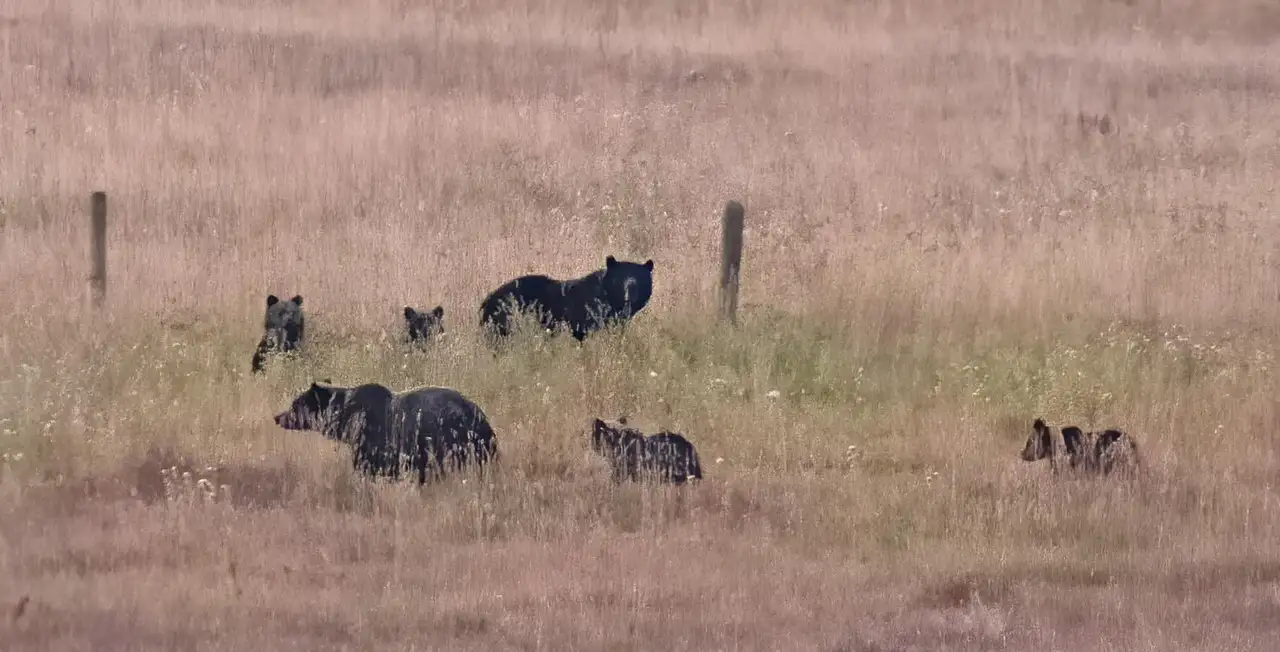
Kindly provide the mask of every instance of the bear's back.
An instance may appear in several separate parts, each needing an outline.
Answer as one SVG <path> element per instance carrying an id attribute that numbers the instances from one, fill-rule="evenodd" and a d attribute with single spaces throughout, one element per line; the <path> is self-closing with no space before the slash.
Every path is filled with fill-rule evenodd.
<path id="1" fill-rule="evenodd" d="M 394 396 L 393 392 L 386 387 L 375 383 L 370 383 L 349 388 L 345 391 L 344 404 L 340 412 L 341 419 L 345 421 L 356 416 L 362 416 L 368 425 L 380 425 L 385 423 L 385 418 Z"/>
<path id="2" fill-rule="evenodd" d="M 489 312 L 501 309 L 503 303 L 514 297 L 521 304 L 545 301 L 548 296 L 560 293 L 560 288 L 565 282 L 543 274 L 532 274 L 518 277 L 507 282 L 492 291 L 484 300 L 481 307 L 483 312 Z"/>
<path id="3" fill-rule="evenodd" d="M 672 480 L 679 481 L 692 477 L 700 479 L 702 476 L 699 459 L 694 445 L 680 433 L 663 431 L 646 438 L 645 445 L 648 456 L 656 466 L 667 472 Z"/>
<path id="4" fill-rule="evenodd" d="M 645 438 L 646 448 L 652 456 L 675 460 L 682 459 L 696 460 L 696 448 L 682 434 L 664 431 Z"/>
<path id="5" fill-rule="evenodd" d="M 397 423 L 412 424 L 419 428 L 429 425 L 451 428 L 462 426 L 473 428 L 478 432 L 488 431 L 487 417 L 479 406 L 456 389 L 436 386 L 424 386 L 403 391 L 394 395 L 390 405 L 390 413 Z"/>

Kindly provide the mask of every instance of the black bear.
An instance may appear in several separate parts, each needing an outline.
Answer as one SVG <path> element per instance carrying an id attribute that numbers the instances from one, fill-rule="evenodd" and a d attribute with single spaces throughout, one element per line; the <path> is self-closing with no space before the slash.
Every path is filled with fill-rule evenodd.
<path id="1" fill-rule="evenodd" d="M 1063 449 L 1057 449 L 1050 428 L 1038 417 L 1033 424 L 1033 431 L 1026 442 L 1021 454 L 1021 460 L 1032 462 L 1048 458 L 1052 469 L 1056 474 L 1060 469 L 1059 458 L 1065 456 L 1070 469 L 1095 474 L 1107 475 L 1118 469 L 1130 471 L 1140 463 L 1136 442 L 1121 430 L 1109 429 L 1099 432 L 1085 432 L 1076 426 L 1065 426 L 1060 429 L 1063 441 Z"/>
<path id="2" fill-rule="evenodd" d="M 423 343 L 444 333 L 443 319 L 444 311 L 443 306 L 438 306 L 428 312 L 424 311 L 419 311 L 409 306 L 404 306 L 403 313 L 407 330 L 408 343 Z"/>
<path id="3" fill-rule="evenodd" d="M 701 480 L 702 474 L 696 448 L 682 434 L 665 431 L 647 437 L 637 429 L 627 426 L 625 417 L 613 422 L 597 418 L 593 420 L 591 439 L 592 449 L 606 458 L 611 465 L 614 482 L 629 480 L 636 481 L 648 476 L 665 483 L 682 484 L 689 480 Z"/>
<path id="4" fill-rule="evenodd" d="M 456 390 L 442 387 L 423 387 L 396 393 L 379 384 L 366 384 L 353 387 L 314 383 L 294 400 L 289 409 L 273 417 L 276 424 L 287 430 L 319 431 L 328 439 L 345 443 L 353 447 L 353 465 L 356 471 L 373 478 L 384 476 L 398 480 L 405 466 L 417 471 L 419 484 L 473 464 L 480 471 L 498 455 L 494 431 L 480 407 Z"/>
<path id="5" fill-rule="evenodd" d="M 264 323 L 265 332 L 256 349 L 251 366 L 253 373 L 261 372 L 267 355 L 274 353 L 282 353 L 296 350 L 302 343 L 304 336 L 304 316 L 302 310 L 302 297 L 298 295 L 287 301 L 281 301 L 274 295 L 268 295 L 266 302 L 266 311 Z"/>
<path id="6" fill-rule="evenodd" d="M 558 327 L 568 327 L 574 338 L 581 342 L 589 334 L 616 320 L 625 322 L 640 312 L 651 299 L 654 262 L 650 259 L 643 263 L 620 261 L 609 255 L 605 267 L 578 279 L 559 280 L 543 275 L 526 275 L 508 282 L 491 292 L 481 303 L 481 326 L 494 335 L 504 338 L 511 333 L 513 311 L 528 311 L 536 314 L 542 327 L 550 331 Z"/>

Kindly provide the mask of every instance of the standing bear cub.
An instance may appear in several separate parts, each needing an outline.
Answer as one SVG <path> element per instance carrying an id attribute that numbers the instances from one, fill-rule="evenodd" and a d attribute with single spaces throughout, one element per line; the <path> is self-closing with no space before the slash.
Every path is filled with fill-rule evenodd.
<path id="1" fill-rule="evenodd" d="M 296 350 L 302 343 L 304 336 L 304 316 L 302 310 L 302 298 L 300 294 L 287 301 L 282 301 L 272 294 L 267 297 L 264 324 L 265 332 L 258 345 L 252 360 L 251 368 L 254 373 L 262 372 L 266 357 L 273 353 L 282 353 Z"/>
<path id="2" fill-rule="evenodd" d="M 480 407 L 453 388 L 423 387 L 396 393 L 378 383 L 345 387 L 314 383 L 294 400 L 289 409 L 273 417 L 276 424 L 287 430 L 318 431 L 331 440 L 346 443 L 353 448 L 353 465 L 356 471 L 372 478 L 383 476 L 398 480 L 406 466 L 417 471 L 419 484 L 427 483 L 428 475 L 435 479 L 450 471 L 458 471 L 472 464 L 480 470 L 498 454 L 494 431 Z"/>
<path id="3" fill-rule="evenodd" d="M 1052 431 L 1042 419 L 1036 418 L 1033 424 L 1033 431 L 1026 441 L 1020 456 L 1023 461 L 1034 462 L 1048 458 L 1052 472 L 1058 473 L 1064 460 L 1071 470 L 1094 474 L 1108 475 L 1117 470 L 1130 474 L 1140 463 L 1140 457 L 1136 443 L 1127 433 L 1114 429 L 1108 429 L 1098 432 L 1086 432 L 1076 426 L 1064 426 L 1059 429 L 1062 436 L 1063 449 L 1058 449 L 1052 435 Z"/>
<path id="4" fill-rule="evenodd" d="M 494 335 L 505 338 L 512 332 L 514 311 L 529 311 L 537 315 L 540 324 L 544 329 L 568 328 L 576 340 L 583 341 L 588 334 L 604 327 L 612 321 L 628 321 L 642 310 L 651 299 L 653 260 L 640 263 L 617 260 L 611 255 L 606 258 L 605 267 L 578 279 L 559 280 L 543 275 L 526 275 L 510 281 L 491 292 L 481 303 L 481 326 Z"/>
<path id="5" fill-rule="evenodd" d="M 607 421 L 595 418 L 592 425 L 591 444 L 593 450 L 606 458 L 610 464 L 614 481 L 619 482 L 626 480 L 636 481 L 645 478 L 651 478 L 663 483 L 682 484 L 689 480 L 700 480 L 702 476 L 699 460 L 694 446 L 681 434 L 664 431 L 647 437 L 638 430 L 627 425 L 625 419 Z"/>

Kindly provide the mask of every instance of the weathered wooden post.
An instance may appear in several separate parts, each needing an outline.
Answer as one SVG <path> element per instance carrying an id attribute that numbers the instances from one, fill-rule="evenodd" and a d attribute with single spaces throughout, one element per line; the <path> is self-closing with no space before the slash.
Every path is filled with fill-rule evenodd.
<path id="1" fill-rule="evenodd" d="M 91 284 L 93 288 L 95 306 L 101 307 L 105 298 L 107 281 L 106 262 L 106 239 L 107 197 L 105 192 L 96 191 L 91 194 L 92 246 L 91 256 L 92 262 Z"/>
<path id="2" fill-rule="evenodd" d="M 741 203 L 731 199 L 725 206 L 722 222 L 722 250 L 720 284 L 720 317 L 736 325 L 736 313 L 740 280 L 745 210 Z"/>

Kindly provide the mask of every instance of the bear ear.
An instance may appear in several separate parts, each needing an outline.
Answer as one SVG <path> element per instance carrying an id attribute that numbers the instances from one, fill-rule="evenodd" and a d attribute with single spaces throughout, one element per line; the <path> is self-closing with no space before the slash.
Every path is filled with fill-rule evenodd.
<path id="1" fill-rule="evenodd" d="M 274 305 L 280 301 L 274 294 L 270 294 L 266 299 L 266 304 L 268 308 Z"/>
<path id="2" fill-rule="evenodd" d="M 325 378 L 318 383 L 313 381 L 310 388 L 306 394 L 322 409 L 326 407 L 331 400 L 334 393 L 333 388 L 329 386 L 331 379 Z"/>
<path id="3" fill-rule="evenodd" d="M 411 320 L 415 317 L 417 313 L 413 308 L 409 306 L 405 306 L 403 309 L 403 314 L 406 320 Z"/>
<path id="4" fill-rule="evenodd" d="M 613 255 L 608 255 L 606 259 L 606 268 L 610 268 L 614 267 L 617 263 L 617 261 Z"/>
<path id="5" fill-rule="evenodd" d="M 621 425 L 627 425 L 627 420 L 625 415 L 618 417 L 617 422 Z"/>
<path id="6" fill-rule="evenodd" d="M 437 306 L 432 310 L 432 315 L 438 319 L 443 317 L 444 311 L 443 306 Z"/>
<path id="7" fill-rule="evenodd" d="M 291 300 L 291 302 L 298 306 L 302 306 L 303 299 L 301 295 L 295 295 Z"/>
<path id="8" fill-rule="evenodd" d="M 654 262 L 651 258 L 644 263 L 644 266 L 647 270 L 652 271 L 654 267 Z"/>
<path id="9" fill-rule="evenodd" d="M 1033 424 L 1033 429 L 1038 430 L 1045 429 L 1046 425 L 1042 418 L 1036 418 Z"/>

